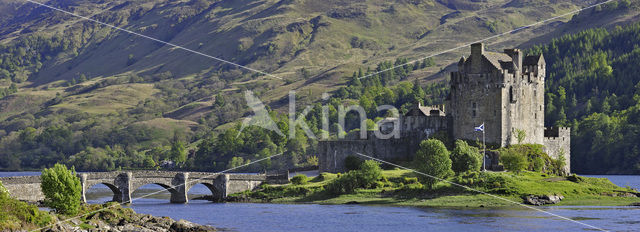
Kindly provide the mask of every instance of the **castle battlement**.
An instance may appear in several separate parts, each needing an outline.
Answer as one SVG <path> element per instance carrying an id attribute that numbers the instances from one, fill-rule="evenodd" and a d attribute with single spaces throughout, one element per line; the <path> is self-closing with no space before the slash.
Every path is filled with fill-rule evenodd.
<path id="1" fill-rule="evenodd" d="M 546 138 L 550 138 L 548 139 L 555 138 L 559 138 L 570 137 L 571 128 L 567 127 L 545 127 L 544 136 Z"/>

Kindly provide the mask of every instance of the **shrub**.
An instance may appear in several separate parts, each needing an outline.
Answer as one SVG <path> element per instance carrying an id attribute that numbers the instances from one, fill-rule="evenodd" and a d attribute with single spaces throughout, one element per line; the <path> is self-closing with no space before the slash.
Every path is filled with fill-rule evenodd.
<path id="1" fill-rule="evenodd" d="M 582 177 L 578 176 L 575 174 L 568 176 L 567 179 L 568 180 L 572 182 L 579 183 L 584 181 L 584 179 Z"/>
<path id="2" fill-rule="evenodd" d="M 45 205 L 56 210 L 56 212 L 64 214 L 71 215 L 78 213 L 81 201 L 81 184 L 79 179 L 76 175 L 75 169 L 72 167 L 70 171 L 63 164 L 57 164 L 52 168 L 46 169 L 42 172 L 41 179 L 41 189 L 45 196 Z"/>
<path id="3" fill-rule="evenodd" d="M 505 169 L 509 171 L 518 173 L 524 170 L 528 167 L 528 163 L 527 158 L 526 156 L 518 152 L 514 149 L 507 149 L 502 152 L 501 151 L 500 158 L 501 162 L 502 162 Z"/>
<path id="4" fill-rule="evenodd" d="M 0 199 L 4 199 L 9 197 L 9 193 L 7 189 L 3 186 L 2 182 L 0 180 Z"/>
<path id="5" fill-rule="evenodd" d="M 51 216 L 46 212 L 38 210 L 37 206 L 28 204 L 11 198 L 9 193 L 0 181 L 0 230 L 5 231 L 27 231 L 24 229 L 33 227 L 33 225 L 38 226 L 44 226 L 51 222 L 52 220 Z"/>
<path id="6" fill-rule="evenodd" d="M 354 156 L 347 156 L 345 159 L 345 167 L 348 171 L 355 170 L 359 169 L 361 164 L 363 163 L 363 160 L 358 157 Z"/>
<path id="7" fill-rule="evenodd" d="M 561 175 L 566 175 L 564 168 L 566 164 L 566 159 L 564 155 L 564 152 L 560 152 L 560 153 L 557 159 L 553 160 L 552 159 L 553 166 L 553 170 L 556 174 Z"/>
<path id="8" fill-rule="evenodd" d="M 414 184 L 419 183 L 418 179 L 415 177 L 404 177 L 402 181 L 403 184 Z"/>
<path id="9" fill-rule="evenodd" d="M 352 170 L 340 176 L 328 184 L 326 189 L 330 194 L 338 195 L 346 193 L 350 193 L 354 192 L 357 188 L 369 188 L 378 187 L 377 180 L 383 179 L 382 172 L 378 162 L 372 160 L 368 160 L 363 162 L 358 170 Z"/>
<path id="10" fill-rule="evenodd" d="M 469 171 L 477 171 L 481 169 L 482 163 L 482 156 L 477 148 L 469 145 L 464 141 L 460 140 L 456 140 L 454 149 L 451 154 L 452 166 L 452 170 L 458 173 Z"/>
<path id="11" fill-rule="evenodd" d="M 452 162 L 450 158 L 449 153 L 444 144 L 440 140 L 430 139 L 421 142 L 419 150 L 416 152 L 416 156 L 414 160 L 414 165 L 417 170 L 430 176 L 419 176 L 420 180 L 428 187 L 432 189 L 439 180 L 438 178 L 442 179 L 452 174 L 451 165 L 452 167 Z"/>
<path id="12" fill-rule="evenodd" d="M 308 177 L 306 175 L 300 174 L 298 175 L 297 175 L 292 178 L 291 177 L 291 182 L 295 185 L 302 185 L 307 183 L 308 181 Z"/>
<path id="13" fill-rule="evenodd" d="M 366 160 L 360 165 L 359 174 L 358 176 L 360 180 L 359 181 L 361 182 L 361 186 L 365 188 L 369 188 L 373 186 L 377 180 L 381 179 L 383 177 L 382 175 L 382 171 L 378 162 L 371 160 Z"/>
<path id="14" fill-rule="evenodd" d="M 537 172 L 542 172 L 545 166 L 545 163 L 543 158 L 541 157 L 534 157 L 532 162 L 533 170 Z"/>

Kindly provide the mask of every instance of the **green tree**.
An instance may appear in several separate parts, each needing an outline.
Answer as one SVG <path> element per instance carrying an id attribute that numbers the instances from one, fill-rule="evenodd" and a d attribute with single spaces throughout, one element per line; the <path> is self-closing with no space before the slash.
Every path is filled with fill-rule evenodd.
<path id="1" fill-rule="evenodd" d="M 41 187 L 42 191 L 45 196 L 45 205 L 56 210 L 56 212 L 68 215 L 73 215 L 78 213 L 81 201 L 81 193 L 82 189 L 80 181 L 73 167 L 70 170 L 65 166 L 61 164 L 55 164 L 53 168 L 44 169 L 41 176 Z"/>
<path id="2" fill-rule="evenodd" d="M 477 171 L 481 169 L 482 163 L 482 156 L 478 149 L 478 148 L 468 145 L 465 141 L 461 140 L 456 140 L 454 149 L 451 154 L 452 166 L 452 170 L 458 173 L 469 171 Z"/>
<path id="3" fill-rule="evenodd" d="M 528 163 L 527 158 L 524 154 L 522 154 L 515 149 L 511 148 L 510 148 L 503 150 L 500 155 L 500 160 L 505 168 L 505 169 L 509 171 L 518 173 L 524 170 L 528 167 Z"/>
<path id="4" fill-rule="evenodd" d="M 245 162 L 243 158 L 241 157 L 233 157 L 228 164 L 227 167 L 229 169 L 235 168 L 241 166 L 245 164 Z"/>
<path id="5" fill-rule="evenodd" d="M 380 165 L 379 162 L 372 160 L 366 160 L 360 165 L 359 174 L 360 172 L 360 177 L 361 187 L 368 188 L 369 188 L 373 187 L 376 181 L 382 178 L 382 171 L 379 165 Z"/>
<path id="6" fill-rule="evenodd" d="M 413 162 L 417 170 L 430 176 L 420 176 L 421 182 L 431 189 L 439 182 L 439 179 L 443 179 L 452 174 L 452 162 L 450 158 L 449 152 L 444 144 L 440 140 L 432 139 L 421 141 L 420 147 L 416 153 L 416 156 Z"/>
<path id="7" fill-rule="evenodd" d="M 177 163 L 183 163 L 186 161 L 187 157 L 187 153 L 184 145 L 182 141 L 177 140 L 173 142 L 170 153 L 170 159 Z"/>

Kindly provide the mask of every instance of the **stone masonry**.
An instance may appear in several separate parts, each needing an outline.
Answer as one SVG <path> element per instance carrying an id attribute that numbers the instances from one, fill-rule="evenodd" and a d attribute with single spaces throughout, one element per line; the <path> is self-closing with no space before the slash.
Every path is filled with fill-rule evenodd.
<path id="1" fill-rule="evenodd" d="M 196 172 L 143 171 L 133 171 L 131 172 L 90 172 L 78 174 L 82 185 L 82 200 L 86 202 L 85 192 L 93 186 L 99 184 L 104 184 L 114 193 L 113 201 L 123 203 L 132 202 L 131 195 L 134 191 L 142 186 L 149 184 L 155 184 L 163 187 L 171 193 L 170 203 L 188 203 L 188 192 L 190 188 L 197 184 L 203 184 L 210 190 L 214 199 L 223 199 L 231 194 L 254 189 L 263 183 L 281 183 L 288 182 L 288 173 L 285 175 L 255 174 L 231 174 Z M 0 179 L 9 192 L 11 196 L 17 199 L 30 202 L 35 202 L 43 200 L 44 196 L 40 187 L 40 176 L 21 176 L 19 177 L 4 177 Z"/>
<path id="2" fill-rule="evenodd" d="M 468 58 L 462 57 L 457 65 L 458 70 L 451 73 L 450 93 L 444 106 L 425 107 L 418 104 L 399 118 L 388 118 L 381 121 L 379 128 L 383 134 L 393 130 L 393 125 L 400 125 L 400 138 L 378 139 L 369 136 L 365 139 L 346 139 L 334 141 L 320 141 L 319 146 L 319 171 L 334 172 L 344 172 L 344 158 L 352 156 L 357 152 L 385 160 L 411 160 L 420 142 L 439 132 L 445 132 L 452 139 L 459 139 L 475 141 L 482 141 L 482 133 L 473 129 L 484 123 L 486 144 L 496 147 L 502 147 L 517 143 L 516 131 L 524 131 L 526 135 L 522 143 L 541 144 L 545 146 L 545 152 L 554 158 L 564 155 L 567 164 L 566 171 L 570 172 L 570 128 L 544 128 L 544 88 L 546 65 L 543 55 L 526 56 L 518 49 L 505 49 L 503 53 L 487 52 L 481 43 L 471 45 L 471 53 Z"/>

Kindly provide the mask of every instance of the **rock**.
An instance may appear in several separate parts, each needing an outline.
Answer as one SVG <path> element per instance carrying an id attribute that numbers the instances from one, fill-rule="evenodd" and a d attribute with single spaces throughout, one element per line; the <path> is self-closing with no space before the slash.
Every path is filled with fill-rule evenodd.
<path id="1" fill-rule="evenodd" d="M 539 206 L 547 204 L 555 204 L 561 201 L 561 200 L 565 198 L 561 195 L 545 195 L 537 196 L 533 195 L 529 195 L 524 197 L 523 198 L 525 204 L 526 204 Z"/>
<path id="2" fill-rule="evenodd" d="M 171 225 L 170 230 L 170 231 L 175 232 L 207 232 L 216 231 L 215 228 L 210 227 L 206 226 L 198 225 L 194 223 L 183 220 L 179 220 Z"/>
<path id="3" fill-rule="evenodd" d="M 351 205 L 356 204 L 361 204 L 359 202 L 355 201 L 350 201 L 343 204 Z"/>
<path id="4" fill-rule="evenodd" d="M 76 226 L 81 224 L 82 223 L 79 219 L 73 218 L 69 221 L 69 222 Z"/>
<path id="5" fill-rule="evenodd" d="M 628 206 L 636 206 L 640 207 L 640 202 L 635 202 L 637 203 L 633 203 Z"/>
<path id="6" fill-rule="evenodd" d="M 205 226 L 183 220 L 176 221 L 168 217 L 155 217 L 151 215 L 130 213 L 123 216 L 129 219 L 127 220 L 121 215 L 114 214 L 110 212 L 101 212 L 93 215 L 84 220 L 73 220 L 55 225 L 44 231 L 51 232 L 86 232 L 78 226 L 84 223 L 92 227 L 89 231 L 122 232 L 194 232 L 205 232 L 216 231 L 215 227 Z"/>

